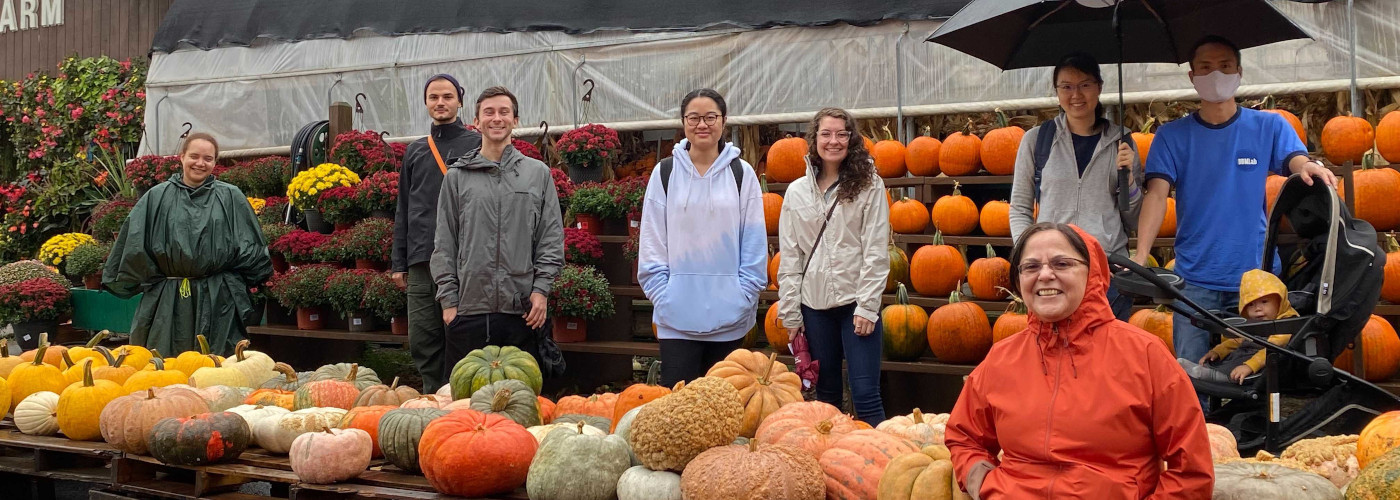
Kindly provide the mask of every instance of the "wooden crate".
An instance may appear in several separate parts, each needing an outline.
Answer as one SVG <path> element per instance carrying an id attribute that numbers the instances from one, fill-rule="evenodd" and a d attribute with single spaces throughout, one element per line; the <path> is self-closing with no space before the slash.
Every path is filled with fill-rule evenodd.
<path id="1" fill-rule="evenodd" d="M 160 498 L 179 500 L 191 500 L 221 493 L 236 493 L 243 484 L 260 481 L 271 483 L 272 498 L 289 498 L 291 485 L 298 482 L 297 476 L 290 471 L 249 465 L 238 463 L 203 466 L 177 466 L 164 464 L 151 457 L 127 454 L 113 462 L 113 489 L 122 492 Z"/>

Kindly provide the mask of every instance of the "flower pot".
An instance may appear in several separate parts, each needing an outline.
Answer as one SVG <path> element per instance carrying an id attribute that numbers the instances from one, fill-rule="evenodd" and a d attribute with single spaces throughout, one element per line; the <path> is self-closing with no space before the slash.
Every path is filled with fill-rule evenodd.
<path id="1" fill-rule="evenodd" d="M 347 330 L 351 332 L 369 332 L 376 331 L 377 327 L 373 316 L 363 311 L 356 311 L 351 313 L 347 319 Z"/>
<path id="2" fill-rule="evenodd" d="M 571 181 L 576 184 L 584 182 L 602 182 L 604 175 L 604 169 L 596 166 L 583 166 L 569 165 L 568 172 Z"/>
<path id="3" fill-rule="evenodd" d="M 394 219 L 394 212 L 387 210 L 371 210 L 371 217 L 375 218 L 379 218 Z"/>
<path id="4" fill-rule="evenodd" d="M 565 317 L 558 317 L 553 319 L 553 329 L 552 336 L 556 343 L 569 343 L 582 342 L 586 340 L 587 325 L 585 321 L 579 318 Z"/>
<path id="5" fill-rule="evenodd" d="M 306 227 L 308 231 L 317 232 L 325 234 L 331 234 L 334 228 L 322 218 L 319 209 L 309 208 L 302 211 Z"/>
<path id="6" fill-rule="evenodd" d="M 319 308 L 297 308 L 296 313 L 296 322 L 298 330 L 320 330 L 324 328 L 325 320 L 325 316 Z"/>
<path id="7" fill-rule="evenodd" d="M 69 279 L 70 287 L 73 288 L 85 288 L 85 277 L 75 276 L 68 276 L 64 275 Z"/>
<path id="8" fill-rule="evenodd" d="M 91 290 L 101 290 L 101 273 L 94 273 L 83 277 L 83 284 L 86 289 Z"/>
<path id="9" fill-rule="evenodd" d="M 629 237 L 636 237 L 640 232 L 641 217 L 640 214 L 629 214 L 627 217 L 627 233 Z"/>
<path id="10" fill-rule="evenodd" d="M 383 272 L 387 270 L 388 265 L 384 262 L 366 259 L 356 259 L 354 268 L 358 270 L 371 270 Z"/>
<path id="11" fill-rule="evenodd" d="M 354 225 L 351 223 L 335 223 L 333 226 L 334 231 L 345 231 L 351 229 Z"/>
<path id="12" fill-rule="evenodd" d="M 280 273 L 287 272 L 290 268 L 290 266 L 285 256 L 284 256 L 279 252 L 272 252 L 270 255 L 272 265 L 275 272 Z"/>
<path id="13" fill-rule="evenodd" d="M 390 332 L 394 335 L 408 335 L 408 318 L 405 316 L 392 317 L 390 324 Z"/>
<path id="14" fill-rule="evenodd" d="M 275 301 L 269 299 L 264 306 L 264 315 L 267 325 L 289 325 L 294 324 L 296 320 L 294 312 Z"/>
<path id="15" fill-rule="evenodd" d="M 597 216 L 592 214 L 576 213 L 575 215 L 576 227 L 585 231 L 595 236 L 601 234 L 602 230 L 601 220 Z"/>
<path id="16" fill-rule="evenodd" d="M 14 323 L 12 326 L 14 337 L 24 351 L 36 349 L 38 346 L 41 333 L 47 333 L 52 339 L 58 332 L 59 321 L 55 320 L 36 320 L 19 323 Z"/>

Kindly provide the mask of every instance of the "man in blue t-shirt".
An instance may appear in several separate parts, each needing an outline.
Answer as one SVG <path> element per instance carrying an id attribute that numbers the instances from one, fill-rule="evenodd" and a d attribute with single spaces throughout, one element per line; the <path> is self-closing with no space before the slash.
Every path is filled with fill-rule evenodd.
<path id="1" fill-rule="evenodd" d="M 1306 147 L 1282 116 L 1239 107 L 1233 99 L 1241 80 L 1240 49 L 1227 39 L 1211 35 L 1194 45 L 1188 75 L 1203 102 L 1198 112 L 1159 127 L 1146 165 L 1146 190 L 1139 219 L 1135 261 L 1144 263 L 1163 219 L 1168 194 L 1175 186 L 1178 228 L 1175 243 L 1175 272 L 1185 280 L 1184 296 L 1210 310 L 1236 310 L 1238 301 L 1238 287 L 1243 272 L 1260 267 L 1267 226 L 1265 191 L 1266 177 L 1271 171 L 1283 175 L 1301 173 L 1309 186 L 1313 177 L 1335 187 L 1335 176 L 1320 163 L 1308 158 Z M 1200 360 L 1210 349 L 1208 332 L 1192 326 L 1187 318 L 1178 317 L 1174 319 L 1173 338 L 1177 356 L 1194 362 Z"/>

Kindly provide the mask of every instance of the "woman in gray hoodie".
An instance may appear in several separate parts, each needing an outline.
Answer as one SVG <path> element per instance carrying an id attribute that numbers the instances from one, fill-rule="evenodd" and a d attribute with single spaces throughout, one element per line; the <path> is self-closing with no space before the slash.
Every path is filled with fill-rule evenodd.
<path id="1" fill-rule="evenodd" d="M 1104 109 L 1099 100 L 1103 82 L 1098 63 L 1090 55 L 1080 53 L 1066 56 L 1052 71 L 1052 80 L 1062 113 L 1051 120 L 1030 130 L 1021 141 L 1014 173 L 1011 197 L 1010 226 L 1013 239 L 1018 239 L 1022 231 L 1038 222 L 1075 224 L 1102 242 L 1105 252 L 1128 256 L 1128 231 L 1135 226 L 1142 198 L 1143 168 L 1132 140 L 1119 142 L 1130 131 L 1104 118 Z M 1107 294 L 1115 316 L 1126 321 L 1131 308 L 1131 298 L 1122 296 L 1110 285 Z M 1118 189 L 1129 189 L 1130 203 L 1126 211 L 1120 211 L 1116 204 Z M 1037 155 L 1037 146 L 1048 143 L 1038 140 L 1042 132 L 1053 133 L 1048 152 Z M 1119 168 L 1132 168 L 1129 186 L 1118 186 Z M 1037 180 L 1037 156 L 1044 158 Z"/>

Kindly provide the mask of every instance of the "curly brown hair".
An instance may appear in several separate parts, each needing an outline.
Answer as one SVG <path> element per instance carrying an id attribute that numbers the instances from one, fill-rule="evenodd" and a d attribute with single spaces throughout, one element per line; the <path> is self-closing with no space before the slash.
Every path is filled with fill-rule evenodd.
<path id="1" fill-rule="evenodd" d="M 810 164 L 819 166 L 823 163 L 818 153 L 817 138 L 821 120 L 828 117 L 843 120 L 845 131 L 850 134 L 847 147 L 847 154 L 838 169 L 838 184 L 837 199 L 842 202 L 849 202 L 871 185 L 875 170 L 872 158 L 864 144 L 864 140 L 856 128 L 856 121 L 845 109 L 829 107 L 819 110 L 813 117 L 806 135 L 806 139 L 809 145 L 808 160 Z"/>

